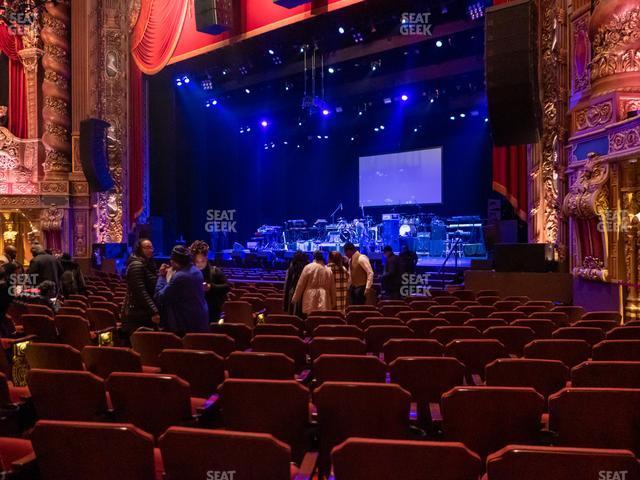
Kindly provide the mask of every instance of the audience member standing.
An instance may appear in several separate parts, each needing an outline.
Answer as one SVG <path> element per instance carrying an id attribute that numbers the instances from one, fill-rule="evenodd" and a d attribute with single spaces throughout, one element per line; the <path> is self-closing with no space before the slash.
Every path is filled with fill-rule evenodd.
<path id="1" fill-rule="evenodd" d="M 402 273 L 402 268 L 400 262 L 400 258 L 396 255 L 394 253 L 391 246 L 388 245 L 383 248 L 383 253 L 386 259 L 384 271 L 381 281 L 385 299 L 392 299 L 394 300 L 401 299 Z"/>
<path id="2" fill-rule="evenodd" d="M 61 278 L 62 290 L 63 294 L 66 296 L 73 294 L 83 293 L 86 289 L 86 287 L 83 275 L 77 262 L 74 261 L 68 253 L 63 253 L 60 259 L 63 269 L 63 273 Z"/>
<path id="3" fill-rule="evenodd" d="M 209 316 L 203 288 L 204 278 L 201 272 L 193 263 L 190 251 L 184 245 L 178 245 L 173 248 L 170 259 L 171 263 L 170 269 L 165 265 L 161 266 L 160 274 L 156 288 L 155 298 L 161 310 L 161 314 L 165 328 L 179 335 L 183 335 L 187 333 L 209 333 Z"/>
<path id="4" fill-rule="evenodd" d="M 124 304 L 122 318 L 122 330 L 128 336 L 140 327 L 154 328 L 160 321 L 159 312 L 153 298 L 157 280 L 157 271 L 152 259 L 154 252 L 152 242 L 147 239 L 139 239 L 134 246 L 134 252 L 127 261 L 126 277 L 127 287 L 127 296 Z"/>
<path id="5" fill-rule="evenodd" d="M 285 277 L 284 296 L 284 302 L 283 307 L 285 312 L 295 315 L 301 315 L 302 313 L 300 306 L 295 304 L 291 300 L 293 296 L 300 277 L 304 268 L 309 262 L 307 254 L 300 251 L 296 251 L 293 256 Z"/>
<path id="6" fill-rule="evenodd" d="M 349 285 L 349 274 L 347 269 L 344 264 L 344 258 L 339 252 L 334 251 L 329 254 L 329 261 L 328 266 L 332 271 L 336 292 L 336 302 L 335 309 L 344 312 L 347 304 L 348 289 Z"/>
<path id="7" fill-rule="evenodd" d="M 350 286 L 349 289 L 349 304 L 354 305 L 361 305 L 366 304 L 367 297 L 372 290 L 374 273 L 368 257 L 357 251 L 353 243 L 348 242 L 344 246 L 345 255 L 349 258 Z"/>
<path id="8" fill-rule="evenodd" d="M 37 284 L 47 281 L 53 282 L 55 286 L 54 296 L 60 295 L 61 287 L 61 279 L 63 272 L 63 268 L 59 259 L 49 253 L 45 252 L 44 248 L 40 244 L 36 244 L 31 247 L 31 252 L 33 256 L 28 269 L 28 274 L 37 276 L 33 281 Z"/>
<path id="9" fill-rule="evenodd" d="M 302 303 L 302 310 L 305 315 L 316 310 L 333 310 L 336 306 L 336 287 L 331 270 L 325 265 L 323 253 L 320 250 L 313 253 L 313 262 L 305 266 L 296 287 L 292 300 L 293 303 Z"/>
<path id="10" fill-rule="evenodd" d="M 17 272 L 17 263 L 13 262 L 7 262 L 0 269 L 0 336 L 4 338 L 12 336 L 16 333 L 15 327 L 13 323 L 7 319 L 6 315 L 8 310 L 16 295 L 15 288 L 15 275 Z"/>
<path id="11" fill-rule="evenodd" d="M 0 266 L 10 263 L 16 262 L 17 256 L 17 250 L 15 246 L 11 245 L 6 245 L 3 255 L 0 255 Z"/>
<path id="12" fill-rule="evenodd" d="M 194 265 L 203 273 L 205 296 L 209 313 L 209 321 L 210 323 L 219 321 L 224 303 L 230 290 L 230 286 L 222 270 L 208 261 L 209 246 L 205 241 L 196 240 L 189 248 L 190 252 L 193 257 Z"/>

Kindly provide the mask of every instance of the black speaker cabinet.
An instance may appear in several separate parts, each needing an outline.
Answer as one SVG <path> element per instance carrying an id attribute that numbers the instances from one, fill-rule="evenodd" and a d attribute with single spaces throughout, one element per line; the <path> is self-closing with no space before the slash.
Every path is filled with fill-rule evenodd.
<path id="1" fill-rule="evenodd" d="M 234 23 L 234 19 L 233 0 L 194 0 L 194 7 L 196 22 L 196 30 L 202 32 L 214 35 L 219 34 L 232 28 Z"/>
<path id="2" fill-rule="evenodd" d="M 81 121 L 80 126 L 80 158 L 83 171 L 92 192 L 101 192 L 109 190 L 114 186 L 114 183 L 109 170 L 107 148 L 107 130 L 110 124 L 100 119 L 91 118 Z"/>
<path id="3" fill-rule="evenodd" d="M 538 27 L 536 2 L 532 0 L 515 0 L 508 3 L 486 9 L 485 20 L 485 68 L 488 108 L 493 141 L 495 145 L 516 145 L 534 143 L 539 139 L 541 127 L 541 105 L 538 86 Z"/>
<path id="4" fill-rule="evenodd" d="M 545 272 L 552 271 L 558 267 L 553 260 L 553 250 L 549 245 L 541 243 L 500 243 L 495 245 L 495 250 L 494 263 L 496 272 Z"/>

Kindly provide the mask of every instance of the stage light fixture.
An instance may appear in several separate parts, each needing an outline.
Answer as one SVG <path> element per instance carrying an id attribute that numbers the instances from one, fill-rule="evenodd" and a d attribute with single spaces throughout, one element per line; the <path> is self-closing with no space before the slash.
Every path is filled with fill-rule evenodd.
<path id="1" fill-rule="evenodd" d="M 338 28 L 338 32 L 341 34 L 344 34 L 345 32 L 344 26 L 343 28 L 342 26 Z"/>
<path id="2" fill-rule="evenodd" d="M 263 128 L 266 128 L 269 124 L 267 120 L 262 120 L 260 124 Z"/>
<path id="3" fill-rule="evenodd" d="M 298 122 L 298 126 L 302 126 L 302 122 Z"/>
<path id="4" fill-rule="evenodd" d="M 245 132 L 245 131 L 242 127 L 240 130 L 240 134 L 244 134 Z"/>
<path id="5" fill-rule="evenodd" d="M 211 105 L 210 101 L 207 101 L 205 105 L 208 109 Z"/>
<path id="6" fill-rule="evenodd" d="M 329 67 L 328 69 L 328 73 L 333 74 L 335 71 L 336 70 L 332 67 Z"/>
<path id="7" fill-rule="evenodd" d="M 466 116 L 466 114 L 465 113 L 461 113 L 459 114 L 460 118 L 465 118 Z"/>
<path id="8" fill-rule="evenodd" d="M 335 108 L 336 113 L 341 113 L 343 112 L 343 108 L 339 106 Z"/>
<path id="9" fill-rule="evenodd" d="M 215 106 L 219 103 L 218 102 L 216 99 L 212 99 L 211 102 L 212 105 Z"/>
<path id="10" fill-rule="evenodd" d="M 273 49 L 269 49 L 268 52 L 270 55 L 274 55 L 275 53 Z"/>
<path id="11" fill-rule="evenodd" d="M 429 102 L 432 103 L 434 103 L 435 99 L 434 98 L 430 98 Z"/>
<path id="12" fill-rule="evenodd" d="M 354 141 L 355 139 L 356 138 L 352 137 L 351 136 L 350 141 Z"/>
<path id="13" fill-rule="evenodd" d="M 390 104 L 392 103 L 392 99 L 388 97 L 387 97 L 383 99 L 384 104 Z"/>
<path id="14" fill-rule="evenodd" d="M 485 116 L 484 122 L 488 122 L 490 120 L 486 117 Z"/>
<path id="15" fill-rule="evenodd" d="M 437 40 L 436 43 L 436 47 L 440 48 L 441 47 L 443 46 L 443 42 L 441 40 Z"/>
<path id="16" fill-rule="evenodd" d="M 222 74 L 224 76 L 226 76 L 228 74 L 228 70 L 227 69 L 223 69 Z"/>
<path id="17" fill-rule="evenodd" d="M 455 120 L 455 116 L 450 116 L 450 120 L 453 120 L 451 121 Z"/>
<path id="18" fill-rule="evenodd" d="M 383 125 L 381 125 L 379 126 L 380 130 L 384 130 L 385 128 L 385 126 Z"/>
<path id="19" fill-rule="evenodd" d="M 183 83 L 188 84 L 190 83 L 190 79 L 189 77 L 185 75 L 182 80 L 183 80 Z"/>
<path id="20" fill-rule="evenodd" d="M 418 128 L 414 128 L 413 131 L 415 133 L 419 132 L 418 131 Z"/>
<path id="21" fill-rule="evenodd" d="M 201 83 L 203 90 L 212 90 L 213 88 L 213 83 L 211 78 L 205 78 Z"/>
<path id="22" fill-rule="evenodd" d="M 321 135 L 317 135 L 317 137 L 316 138 L 320 140 L 321 138 L 322 140 L 322 136 Z"/>
<path id="23" fill-rule="evenodd" d="M 375 132 L 379 132 L 379 128 L 377 127 L 375 127 L 374 130 Z"/>
<path id="24" fill-rule="evenodd" d="M 363 114 L 362 110 L 361 112 L 360 110 L 358 113 L 359 116 L 362 116 Z"/>
<path id="25" fill-rule="evenodd" d="M 246 89 L 244 90 L 246 94 L 250 94 L 251 92 L 252 91 L 248 88 L 244 88 Z"/>
<path id="26" fill-rule="evenodd" d="M 246 129 L 246 132 L 250 132 L 251 130 L 250 126 L 249 128 L 248 126 Z"/>
<path id="27" fill-rule="evenodd" d="M 330 112 L 329 111 L 328 109 L 324 109 L 323 108 L 322 113 L 324 116 L 328 116 Z"/>
<path id="28" fill-rule="evenodd" d="M 408 95 L 404 94 L 401 96 L 401 100 L 404 102 L 406 102 L 408 99 L 409 98 Z"/>
<path id="29" fill-rule="evenodd" d="M 326 136 L 325 134 L 324 139 L 328 139 L 329 138 L 327 134 Z"/>
<path id="30" fill-rule="evenodd" d="M 179 78 L 177 79 L 176 80 L 176 85 L 179 87 L 183 85 L 181 84 L 183 84 L 181 79 Z"/>

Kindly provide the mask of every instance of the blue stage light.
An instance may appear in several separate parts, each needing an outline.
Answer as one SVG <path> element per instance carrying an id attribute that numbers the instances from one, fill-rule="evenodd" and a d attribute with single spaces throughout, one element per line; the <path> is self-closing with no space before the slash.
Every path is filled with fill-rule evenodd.
<path id="1" fill-rule="evenodd" d="M 176 85 L 178 86 L 182 86 L 182 80 L 179 78 L 177 78 L 176 81 Z"/>
<path id="2" fill-rule="evenodd" d="M 381 125 L 379 126 L 380 130 L 384 130 L 385 128 L 385 126 L 383 125 Z"/>
<path id="3" fill-rule="evenodd" d="M 215 106 L 219 103 L 218 102 L 216 99 L 212 99 L 214 100 L 211 100 L 211 104 L 214 106 Z"/>
<path id="4" fill-rule="evenodd" d="M 375 127 L 374 130 L 375 132 L 379 132 L 379 128 L 377 127 Z"/>
<path id="5" fill-rule="evenodd" d="M 269 49 L 268 52 L 270 55 L 274 55 L 275 53 L 273 49 Z"/>
<path id="6" fill-rule="evenodd" d="M 263 128 L 266 128 L 269 124 L 267 120 L 262 120 L 260 124 Z"/>
<path id="7" fill-rule="evenodd" d="M 401 100 L 405 102 L 407 101 L 409 97 L 405 94 L 404 93 L 401 97 Z"/>
<path id="8" fill-rule="evenodd" d="M 190 80 L 188 76 L 184 76 L 183 78 L 183 82 L 186 84 L 190 83 Z"/>
<path id="9" fill-rule="evenodd" d="M 250 94 L 251 92 L 249 88 L 246 88 L 245 91 L 246 94 Z"/>
<path id="10" fill-rule="evenodd" d="M 345 32 L 345 30 L 342 26 L 338 28 L 338 30 L 340 34 L 344 34 Z"/>
<path id="11" fill-rule="evenodd" d="M 248 126 L 246 129 L 246 132 L 250 132 L 251 130 L 250 126 L 249 128 Z"/>
<path id="12" fill-rule="evenodd" d="M 450 116 L 450 120 L 455 120 L 455 116 Z"/>
<path id="13" fill-rule="evenodd" d="M 466 114 L 465 113 L 461 113 L 459 114 L 460 118 L 465 118 L 466 116 Z"/>
<path id="14" fill-rule="evenodd" d="M 441 47 L 443 46 L 443 42 L 441 40 L 437 40 L 436 43 L 436 47 L 440 48 Z"/>
<path id="15" fill-rule="evenodd" d="M 430 98 L 430 101 L 429 99 L 430 103 L 434 103 L 435 99 L 434 98 Z"/>
<path id="16" fill-rule="evenodd" d="M 332 67 L 329 67 L 328 69 L 328 73 L 333 74 L 335 71 L 336 70 Z"/>
<path id="17" fill-rule="evenodd" d="M 323 108 L 322 113 L 324 116 L 328 116 L 330 112 L 329 111 L 328 109 L 324 109 Z"/>
<path id="18" fill-rule="evenodd" d="M 485 117 L 484 121 L 487 122 L 489 121 L 489 119 Z"/>

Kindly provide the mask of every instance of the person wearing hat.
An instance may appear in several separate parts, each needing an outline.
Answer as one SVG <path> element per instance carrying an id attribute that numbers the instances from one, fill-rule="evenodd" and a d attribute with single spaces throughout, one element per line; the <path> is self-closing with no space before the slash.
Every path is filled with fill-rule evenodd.
<path id="1" fill-rule="evenodd" d="M 203 286 L 204 280 L 202 273 L 193 263 L 190 251 L 184 245 L 178 245 L 173 248 L 170 258 L 171 268 L 166 265 L 161 266 L 160 275 L 156 288 L 155 298 L 161 310 L 162 325 L 168 330 L 180 335 L 188 333 L 209 333 L 209 319 L 207 303 L 205 299 Z M 170 281 L 166 278 L 170 276 Z"/>

